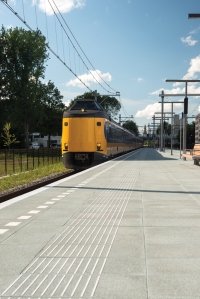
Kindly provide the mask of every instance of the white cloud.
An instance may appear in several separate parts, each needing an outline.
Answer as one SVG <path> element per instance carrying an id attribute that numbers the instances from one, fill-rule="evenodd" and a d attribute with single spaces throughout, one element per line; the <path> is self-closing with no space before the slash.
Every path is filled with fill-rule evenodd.
<path id="1" fill-rule="evenodd" d="M 148 94 L 153 95 L 157 95 L 161 94 L 162 90 L 163 90 L 165 94 L 174 94 L 183 93 L 185 92 L 185 88 L 174 88 L 170 90 L 171 89 L 167 89 L 161 88 L 157 90 Z"/>
<path id="2" fill-rule="evenodd" d="M 189 36 L 185 38 L 181 38 L 181 41 L 184 43 L 188 44 L 190 46 L 194 46 L 198 41 L 197 40 L 193 40 L 191 36 Z"/>
<path id="3" fill-rule="evenodd" d="M 67 13 L 76 8 L 83 8 L 85 5 L 85 0 L 56 0 L 56 6 L 55 6 L 53 2 L 51 0 L 51 4 L 55 11 L 57 12 L 57 8 L 56 7 L 57 6 L 60 12 L 63 13 Z M 45 12 L 49 15 L 53 15 L 54 13 L 48 1 L 44 0 L 39 0 L 39 2 L 38 6 L 41 11 Z M 32 4 L 34 5 L 36 4 L 36 0 L 32 0 Z"/>
<path id="4" fill-rule="evenodd" d="M 143 77 L 140 77 L 136 80 L 139 82 L 143 82 L 144 81 Z"/>
<path id="5" fill-rule="evenodd" d="M 195 34 L 199 32 L 200 28 L 200 27 L 199 27 L 195 29 L 190 32 L 189 34 Z"/>
<path id="6" fill-rule="evenodd" d="M 89 87 L 91 84 L 92 83 L 96 83 L 97 81 L 101 83 L 102 83 L 104 79 L 104 81 L 109 82 L 112 80 L 112 76 L 108 73 L 101 73 L 101 71 L 99 70 L 93 71 L 95 70 L 91 70 L 90 73 L 84 74 L 78 77 Z M 76 79 L 71 80 L 65 84 L 67 85 L 65 86 L 70 86 L 82 88 L 85 88 L 84 84 L 82 84 L 80 80 L 78 78 L 74 78 Z M 97 75 L 99 74 L 101 77 L 101 78 Z M 95 79 L 96 77 L 96 81 Z"/>
<path id="7" fill-rule="evenodd" d="M 149 104 L 145 109 L 137 111 L 136 115 L 134 116 L 137 117 L 145 117 L 149 119 L 153 117 L 154 113 L 157 112 L 161 111 L 161 103 L 156 103 L 152 104 Z M 165 111 L 171 111 L 171 104 L 169 103 L 170 104 L 165 104 L 165 108 L 164 106 Z M 181 108 L 182 106 L 181 102 L 179 105 L 178 103 L 173 105 L 175 109 L 176 108 Z"/>
<path id="8" fill-rule="evenodd" d="M 196 57 L 192 59 L 191 58 L 190 64 L 190 68 L 188 69 L 188 73 L 182 78 L 186 79 L 193 79 L 197 78 L 197 74 L 195 74 L 200 72 L 200 55 Z"/>

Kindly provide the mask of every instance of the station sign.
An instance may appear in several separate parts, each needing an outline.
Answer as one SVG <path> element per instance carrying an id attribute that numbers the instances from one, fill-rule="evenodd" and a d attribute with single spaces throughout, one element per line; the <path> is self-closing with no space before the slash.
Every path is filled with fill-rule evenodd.
<path id="1" fill-rule="evenodd" d="M 183 112 L 179 114 L 179 120 L 184 118 L 184 113 Z"/>

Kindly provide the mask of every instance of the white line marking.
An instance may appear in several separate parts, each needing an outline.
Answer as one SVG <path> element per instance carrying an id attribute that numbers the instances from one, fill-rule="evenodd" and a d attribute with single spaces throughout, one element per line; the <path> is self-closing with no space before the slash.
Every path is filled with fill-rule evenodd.
<path id="1" fill-rule="evenodd" d="M 0 229 L 0 234 L 3 234 L 9 230 L 10 229 Z"/>
<path id="2" fill-rule="evenodd" d="M 57 275 L 54 275 L 54 276 L 47 286 L 46 287 L 41 294 L 42 297 L 47 290 L 51 284 L 55 279 Z"/>
<path id="3" fill-rule="evenodd" d="M 64 198 L 66 196 L 62 195 L 59 195 L 56 197 L 60 198 Z"/>
<path id="4" fill-rule="evenodd" d="M 14 289 L 16 290 L 11 294 L 13 295 L 17 292 L 24 283 L 28 280 L 31 275 L 32 274 L 28 275 L 25 279 L 17 288 L 18 289 Z"/>
<path id="5" fill-rule="evenodd" d="M 31 286 L 38 278 L 40 274 L 38 274 L 31 282 L 27 287 L 28 288 L 24 288 L 26 289 L 21 293 L 20 297 L 21 295 L 22 297 Z"/>
<path id="6" fill-rule="evenodd" d="M 14 226 L 17 226 L 22 222 L 12 222 L 8 223 L 4 226 L 12 226 L 10 227 Z"/>
<path id="7" fill-rule="evenodd" d="M 23 220 L 31 218 L 33 216 L 21 216 L 16 219 L 22 219 L 20 220 L 25 219 Z"/>
<path id="8" fill-rule="evenodd" d="M 58 284 L 55 288 L 51 294 L 52 297 L 56 291 L 65 277 L 65 274 L 61 279 Z"/>
<path id="9" fill-rule="evenodd" d="M 81 275 L 76 284 L 73 291 L 72 290 L 71 296 L 73 296 L 81 280 L 83 276 L 84 275 Z"/>
<path id="10" fill-rule="evenodd" d="M 31 296 L 35 294 L 35 293 L 39 288 L 41 285 L 45 280 L 48 276 L 47 274 L 43 279 L 38 285 L 34 291 L 32 292 Z"/>
<path id="11" fill-rule="evenodd" d="M 99 280 L 100 278 L 100 277 L 99 275 L 96 281 L 95 285 L 91 294 L 91 297 L 93 297 L 95 291 Z"/>
<path id="12" fill-rule="evenodd" d="M 80 297 L 84 297 L 83 296 L 88 285 L 91 278 L 91 275 L 90 275 L 85 285 Z"/>
<path id="13" fill-rule="evenodd" d="M 54 199 L 50 199 L 53 201 L 58 201 L 62 198 L 52 198 Z"/>
<path id="14" fill-rule="evenodd" d="M 39 206 L 36 208 L 44 209 L 48 207 L 49 206 Z"/>
<path id="15" fill-rule="evenodd" d="M 61 295 L 61 298 L 65 292 L 66 291 L 74 276 L 75 275 L 71 276 L 71 277 L 68 282 Z"/>
<path id="16" fill-rule="evenodd" d="M 4 290 L 4 292 L 0 295 L 4 295 L 16 282 L 21 278 L 23 274 L 22 274 L 15 280 L 14 281 L 11 285 L 10 284 L 6 290 Z"/>
<path id="17" fill-rule="evenodd" d="M 40 212 L 40 210 L 32 210 L 27 213 L 33 214 L 36 214 Z"/>
<path id="18" fill-rule="evenodd" d="M 54 202 L 45 202 L 45 204 L 54 204 Z"/>

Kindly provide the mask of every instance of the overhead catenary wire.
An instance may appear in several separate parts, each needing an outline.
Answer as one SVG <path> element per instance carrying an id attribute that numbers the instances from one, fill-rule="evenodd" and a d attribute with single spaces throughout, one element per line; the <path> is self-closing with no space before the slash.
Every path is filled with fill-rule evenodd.
<path id="1" fill-rule="evenodd" d="M 94 73 L 98 74 L 99 78 L 108 86 L 109 90 L 105 89 L 103 85 L 95 78 L 93 74 L 89 69 L 76 49 L 70 38 L 66 32 L 68 39 L 69 44 L 71 43 L 79 58 L 79 65 L 81 60 L 83 64 L 83 69 L 86 68 L 90 74 L 99 85 L 101 89 L 107 91 L 105 92 L 111 93 L 110 89 L 115 90 L 100 76 L 99 72 L 97 72 L 84 52 L 68 26 L 59 11 L 59 13 L 61 16 L 72 35 L 78 46 L 94 70 Z M 75 71 L 72 70 L 71 62 L 70 47 L 71 46 L 69 46 L 69 50 L 70 66 L 67 65 L 65 61 L 65 56 L 63 53 L 63 59 L 59 56 L 58 49 L 58 44 L 56 41 L 57 47 L 57 55 L 55 52 L 49 45 L 50 44 L 46 43 L 46 46 L 51 53 L 59 60 L 87 89 L 92 92 L 91 88 L 81 79 L 81 75 L 76 75 L 76 70 L 78 71 L 77 67 L 76 66 L 75 56 L 74 55 L 75 67 Z M 34 31 L 29 24 L 28 25 L 25 19 L 24 4 L 23 0 L 22 0 L 23 8 L 23 12 L 24 18 L 23 18 L 8 4 L 6 0 L 0 0 L 7 7 L 28 29 L 33 32 Z M 63 31 L 65 32 L 63 25 L 57 17 L 57 15 L 53 9 L 54 15 L 58 20 L 60 22 L 62 35 L 63 52 L 65 52 L 64 50 L 63 35 Z M 48 33 L 47 17 L 46 6 L 46 0 L 45 2 L 45 13 L 46 23 L 47 37 L 47 41 L 49 40 Z M 35 4 L 35 15 L 37 30 L 38 28 L 38 20 L 36 8 L 36 1 Z M 121 99 L 120 98 L 121 105 L 123 110 L 126 115 L 128 115 L 122 103 Z M 92 85 L 96 83 L 92 79 Z M 56 31 L 56 40 L 57 38 L 57 29 Z M 56 7 L 57 7 L 54 1 L 53 1 Z M 55 28 L 56 30 L 56 26 L 55 24 Z M 80 66 L 79 69 L 80 71 Z M 84 70 L 83 73 L 84 75 Z"/>
<path id="2" fill-rule="evenodd" d="M 60 60 L 61 64 L 62 62 L 64 66 L 79 80 L 86 88 L 92 92 L 92 91 L 87 84 L 84 83 L 79 76 L 78 77 L 71 68 L 71 67 L 68 66 L 55 52 L 47 43 L 45 44 L 46 46 L 53 55 L 56 56 L 57 59 Z M 7 3 L 8 2 L 4 0 L 0 0 L 18 19 L 22 22 L 23 22 L 26 27 L 31 31 L 33 32 L 34 31 L 20 15 Z"/>
<path id="3" fill-rule="evenodd" d="M 64 28 L 54 9 L 52 5 L 49 0 L 48 1 L 49 3 L 52 9 L 52 10 L 58 21 L 62 27 L 69 40 L 77 54 L 78 56 L 79 54 L 76 48 L 73 43 L 68 34 Z M 82 58 L 81 59 L 87 70 L 91 75 L 94 79 L 99 85 L 100 86 L 107 92 L 110 92 L 107 89 L 102 86 L 102 85 L 96 78 L 90 70 Z"/>
<path id="4" fill-rule="evenodd" d="M 68 25 L 62 15 L 59 9 L 54 0 L 51 1 L 53 2 L 55 6 L 63 21 L 67 27 L 70 32 L 72 36 L 76 42 L 81 51 L 89 63 L 97 74 L 106 85 L 111 89 L 116 92 L 118 92 L 110 86 L 103 78 L 96 70 L 90 61 L 80 45 L 76 39 Z M 49 4 L 51 2 L 48 0 Z M 107 92 L 111 93 L 110 91 Z"/>
<path id="5" fill-rule="evenodd" d="M 37 30 L 38 28 L 38 23 L 37 16 L 36 5 L 34 5 L 35 7 L 35 13 L 36 25 Z"/>
<path id="6" fill-rule="evenodd" d="M 49 39 L 48 28 L 47 18 L 46 7 L 46 0 L 44 1 L 45 5 L 45 12 L 46 26 L 47 36 L 47 40 L 49 43 Z"/>

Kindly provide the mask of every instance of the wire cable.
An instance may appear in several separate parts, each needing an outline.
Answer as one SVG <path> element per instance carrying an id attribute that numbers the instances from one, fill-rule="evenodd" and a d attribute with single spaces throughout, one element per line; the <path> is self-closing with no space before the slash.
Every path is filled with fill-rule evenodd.
<path id="1" fill-rule="evenodd" d="M 58 56 L 50 46 L 47 43 L 45 44 L 46 46 L 58 60 L 60 60 L 61 64 L 62 62 L 64 66 L 79 80 L 86 88 L 92 92 L 92 90 L 80 79 L 66 63 Z M 28 25 L 24 19 L 20 17 L 18 13 L 6 2 L 4 1 L 6 0 L 0 0 L 18 19 L 25 24 L 28 29 L 29 27 L 29 29 L 32 33 L 34 30 Z"/>
<path id="2" fill-rule="evenodd" d="M 71 43 L 77 54 L 78 56 L 79 54 L 77 50 L 69 36 L 66 31 L 62 25 L 62 24 L 57 15 L 52 5 L 49 0 L 48 1 L 51 7 L 54 14 L 61 25 L 68 38 Z M 85 63 L 82 58 L 81 59 L 89 73 L 91 74 L 94 79 L 105 91 L 109 92 L 108 90 L 103 87 L 101 83 L 100 83 L 89 69 Z"/>
<path id="3" fill-rule="evenodd" d="M 110 86 L 103 78 L 96 70 L 86 55 L 82 48 L 73 34 L 71 30 L 63 17 L 61 13 L 54 0 L 51 1 L 54 3 L 54 4 L 62 19 L 70 32 L 72 36 L 76 42 L 81 51 L 89 63 L 92 67 L 93 69 L 103 82 L 111 89 L 116 92 L 118 92 Z M 110 91 L 109 91 L 105 90 L 110 93 L 112 92 Z"/>

